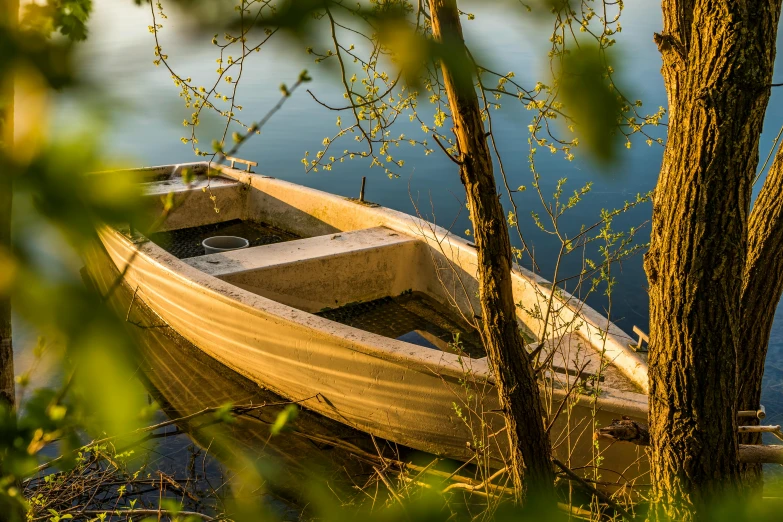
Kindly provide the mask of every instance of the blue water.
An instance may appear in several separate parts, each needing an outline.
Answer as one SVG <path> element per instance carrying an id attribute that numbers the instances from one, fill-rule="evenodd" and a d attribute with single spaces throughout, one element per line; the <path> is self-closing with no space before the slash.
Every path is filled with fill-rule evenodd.
<path id="1" fill-rule="evenodd" d="M 83 72 L 113 105 L 104 139 L 105 150 L 132 165 L 166 164 L 196 160 L 188 146 L 179 142 L 186 130 L 181 123 L 189 114 L 166 70 L 152 65 L 154 41 L 146 26 L 151 24 L 148 7 L 137 8 L 130 0 L 97 0 L 89 40 L 81 48 L 78 62 Z M 300 162 L 305 151 L 317 152 L 324 137 L 334 135 L 336 115 L 315 103 L 305 92 L 297 92 L 262 132 L 241 149 L 240 156 L 259 162 L 259 172 L 346 196 L 357 196 L 362 175 L 367 177 L 367 199 L 406 212 L 414 212 L 413 197 L 422 211 L 445 226 L 455 220 L 453 230 L 460 233 L 469 227 L 462 188 L 455 165 L 438 151 L 426 157 L 421 148 L 399 147 L 394 154 L 405 162 L 401 178 L 389 180 L 381 170 L 356 160 L 341 164 L 331 171 L 306 174 Z M 630 150 L 622 149 L 618 162 L 610 168 L 593 164 L 577 148 L 577 160 L 566 162 L 560 155 L 538 154 L 538 165 L 545 194 L 551 194 L 556 180 L 567 176 L 566 194 L 593 180 L 593 191 L 564 220 L 566 230 L 597 221 L 601 208 L 614 208 L 655 187 L 663 148 L 637 139 Z M 516 71 L 516 79 L 528 87 L 548 79 L 545 67 L 550 23 L 519 11 L 510 12 L 492 2 L 468 2 L 464 8 L 477 16 L 464 29 L 469 47 L 500 71 Z M 301 69 L 308 68 L 315 81 L 307 86 L 325 101 L 339 105 L 343 100 L 339 85 L 326 67 L 317 65 L 304 52 L 304 44 L 274 37 L 246 66 L 238 93 L 247 121 L 262 116 L 279 98 L 279 83 L 293 84 Z M 660 71 L 661 60 L 652 35 L 662 27 L 660 4 L 650 1 L 627 2 L 617 46 L 621 59 L 616 69 L 631 99 L 641 99 L 650 113 L 667 103 Z M 205 85 L 215 74 L 217 51 L 210 43 L 212 33 L 184 23 L 182 15 L 167 6 L 169 16 L 162 31 L 162 47 L 179 73 Z M 527 126 L 533 114 L 509 98 L 500 110 L 493 112 L 495 130 L 512 187 L 532 184 L 527 158 Z M 625 330 L 636 324 L 646 330 L 648 319 L 647 286 L 640 255 L 612 268 L 617 283 L 611 299 L 611 317 Z M 535 191 L 529 190 L 517 198 L 523 230 L 534 251 L 541 275 L 550 279 L 559 246 L 551 237 L 538 231 L 529 216 L 531 209 L 543 213 Z M 783 380 L 783 320 L 777 319 L 770 343 L 768 379 L 764 400 L 772 423 L 779 423 L 783 412 L 780 384 Z M 783 121 L 780 91 L 774 92 L 770 104 L 760 150 L 764 158 Z M 649 203 L 617 219 L 616 230 L 642 224 L 651 218 Z M 206 119 L 200 128 L 202 149 L 218 134 L 220 121 Z M 571 274 L 579 267 L 578 255 L 566 260 L 562 275 Z M 605 312 L 610 305 L 606 298 L 597 294 L 588 301 Z M 405 121 L 400 132 L 422 139 L 426 136 Z M 638 238 L 643 243 L 647 238 L 646 227 Z M 776 74 L 775 82 L 783 81 L 783 74 Z"/>

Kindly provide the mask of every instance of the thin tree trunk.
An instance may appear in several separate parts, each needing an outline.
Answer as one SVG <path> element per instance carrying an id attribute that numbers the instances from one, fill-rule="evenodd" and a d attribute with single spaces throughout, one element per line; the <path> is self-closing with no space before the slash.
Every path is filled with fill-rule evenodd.
<path id="1" fill-rule="evenodd" d="M 14 93 L 13 76 L 6 70 L 0 72 L 0 162 L 7 167 L 0 170 L 0 250 L 10 251 L 12 188 L 11 179 L 6 158 L 13 143 Z M 0 295 L 0 406 L 15 408 L 15 389 L 11 319 L 11 303 L 9 297 Z M 19 0 L 0 0 L 0 31 L 14 29 L 18 20 Z M 24 519 L 22 505 L 9 499 L 4 499 L 0 508 L 0 522 L 16 522 Z M 0 453 L 0 478 L 4 477 L 3 466 L 4 454 Z"/>
<path id="2" fill-rule="evenodd" d="M 654 36 L 664 61 L 662 71 L 669 99 L 669 130 L 659 181 L 655 191 L 650 249 L 645 259 L 650 299 L 650 410 L 651 456 L 654 503 L 650 518 L 661 520 L 710 520 L 710 504 L 725 499 L 739 500 L 740 488 L 736 428 L 737 392 L 737 350 L 742 347 L 741 301 L 747 242 L 747 226 L 753 175 L 758 162 L 758 143 L 770 91 L 780 0 L 757 0 L 742 2 L 695 0 L 663 0 L 664 33 Z"/>
<path id="3" fill-rule="evenodd" d="M 761 191 L 755 202 L 750 216 L 748 228 L 748 249 L 742 298 L 742 327 L 741 342 L 738 352 L 738 369 L 739 377 L 738 410 L 757 410 L 760 404 L 762 379 L 769 340 L 776 309 L 783 294 L 783 147 L 779 147 Z M 757 492 L 761 493 L 761 466 L 756 464 L 742 466 L 745 482 Z M 740 442 L 747 444 L 761 444 L 761 433 L 742 434 Z"/>
<path id="4" fill-rule="evenodd" d="M 6 296 L 0 296 L 0 400 L 13 407 L 15 400 L 15 391 L 11 321 L 11 306 L 10 299 Z M 14 95 L 13 80 L 8 70 L 0 72 L 0 160 L 4 160 L 13 142 L 13 103 Z M 7 168 L 0 172 L 0 250 L 10 251 L 10 242 L 12 199 L 11 178 Z M 6 30 L 15 26 L 18 14 L 19 4 L 18 0 L 0 0 L 2 17 Z M 2 161 L 7 166 L 8 162 Z"/>
<path id="5" fill-rule="evenodd" d="M 440 60 L 460 153 L 460 176 L 465 187 L 478 250 L 478 272 L 485 345 L 495 377 L 501 406 L 505 415 L 511 450 L 513 478 L 518 491 L 530 501 L 547 501 L 553 498 L 553 473 L 550 444 L 543 422 L 543 412 L 537 381 L 519 332 L 511 281 L 512 256 L 507 225 L 496 187 L 491 159 L 469 62 L 464 45 L 456 0 L 430 0 L 430 11 L 434 37 L 443 43 L 450 59 Z"/>

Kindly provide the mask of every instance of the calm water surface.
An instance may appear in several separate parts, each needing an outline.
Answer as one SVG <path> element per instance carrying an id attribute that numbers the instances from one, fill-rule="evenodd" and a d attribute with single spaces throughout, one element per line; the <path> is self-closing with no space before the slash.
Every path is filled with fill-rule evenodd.
<path id="1" fill-rule="evenodd" d="M 130 165 L 168 164 L 195 160 L 189 146 L 179 141 L 186 131 L 181 122 L 192 111 L 185 108 L 166 70 L 152 66 L 154 42 L 146 27 L 151 24 L 148 8 L 136 8 L 130 0 L 97 0 L 89 41 L 81 47 L 79 63 L 84 73 L 116 106 L 103 140 L 107 152 L 121 157 Z M 348 196 L 357 196 L 361 176 L 367 175 L 367 199 L 409 213 L 414 211 L 413 199 L 442 225 L 455 221 L 454 231 L 469 229 L 461 183 L 454 165 L 439 152 L 426 157 L 420 148 L 400 147 L 396 157 L 406 160 L 402 178 L 389 180 L 382 171 L 356 161 L 341 164 L 330 172 L 304 173 L 300 161 L 305 151 L 317 152 L 324 137 L 335 134 L 335 115 L 319 106 L 305 92 L 298 92 L 263 131 L 242 149 L 240 156 L 259 161 L 259 171 L 289 181 Z M 577 229 L 581 224 L 595 222 L 602 208 L 614 208 L 655 187 L 663 148 L 635 140 L 630 150 L 623 149 L 618 162 L 610 168 L 600 167 L 580 158 L 572 162 L 540 154 L 538 161 L 545 193 L 551 193 L 557 178 L 568 177 L 567 193 L 593 180 L 593 192 L 567 217 L 566 228 Z M 508 14 L 486 2 L 472 2 L 465 9 L 475 13 L 477 19 L 465 26 L 466 40 L 474 51 L 484 55 L 497 71 L 516 71 L 518 81 L 531 87 L 537 80 L 547 81 L 545 65 L 549 23 L 521 13 Z M 342 103 L 342 93 L 324 66 L 316 66 L 296 42 L 272 40 L 245 70 L 238 94 L 247 120 L 263 115 L 279 98 L 279 83 L 293 83 L 302 68 L 308 68 L 315 79 L 309 87 L 327 102 Z M 631 99 L 641 98 L 650 113 L 666 102 L 660 71 L 660 57 L 651 36 L 661 28 L 660 6 L 654 1 L 627 1 L 618 43 L 622 59 L 618 68 Z M 213 81 L 217 51 L 210 43 L 211 38 L 180 22 L 181 16 L 170 8 L 160 44 L 179 73 L 205 85 Z M 611 317 L 628 332 L 634 324 L 647 330 L 648 306 L 642 260 L 638 255 L 613 268 L 618 282 L 610 303 L 603 297 L 593 296 L 589 303 L 600 310 L 611 309 Z M 531 178 L 527 160 L 527 126 L 532 114 L 508 99 L 494 115 L 497 137 L 512 186 L 531 185 Z M 765 382 L 764 401 L 772 424 L 783 421 L 783 320 L 779 316 L 772 333 Z M 528 216 L 531 210 L 542 212 L 537 196 L 530 190 L 517 200 L 523 229 L 534 249 L 541 275 L 550 278 L 559 245 L 537 230 Z M 783 121 L 780 90 L 773 92 L 760 151 L 763 159 Z M 649 204 L 618 219 L 616 229 L 642 224 L 651 218 Z M 207 145 L 219 132 L 220 122 L 205 118 L 200 142 Z M 420 131 L 404 122 L 400 132 L 424 139 Z M 577 270 L 576 259 L 566 263 L 565 272 Z M 774 81 L 783 81 L 783 74 L 777 73 Z M 70 115 L 67 105 L 62 114 Z M 640 240 L 645 242 L 646 228 Z"/>

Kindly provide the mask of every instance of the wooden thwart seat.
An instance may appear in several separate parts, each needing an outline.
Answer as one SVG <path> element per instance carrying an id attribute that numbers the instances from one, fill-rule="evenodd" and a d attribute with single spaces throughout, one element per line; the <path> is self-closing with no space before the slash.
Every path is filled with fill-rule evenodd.
<path id="1" fill-rule="evenodd" d="M 338 307 L 348 303 L 368 301 L 386 296 L 394 296 L 411 289 L 410 274 L 416 272 L 416 249 L 419 242 L 413 238 L 384 227 L 375 227 L 349 232 L 344 232 L 184 259 L 184 262 L 204 272 L 249 291 L 309 312 Z"/>
<path id="2" fill-rule="evenodd" d="M 339 256 L 415 242 L 413 238 L 395 232 L 385 227 L 376 227 L 356 231 L 344 232 L 285 242 L 242 249 L 190 258 L 183 260 L 188 264 L 210 275 L 219 277 L 276 267 L 293 263 L 297 263 Z"/>

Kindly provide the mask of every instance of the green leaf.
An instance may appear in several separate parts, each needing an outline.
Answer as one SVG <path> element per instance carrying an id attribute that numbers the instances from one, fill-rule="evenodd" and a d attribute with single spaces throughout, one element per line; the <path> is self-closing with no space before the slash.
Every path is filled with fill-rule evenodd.
<path id="1" fill-rule="evenodd" d="M 184 168 L 182 171 L 182 178 L 184 184 L 189 185 L 194 181 L 195 181 L 195 175 L 192 169 L 188 168 Z"/>
<path id="2" fill-rule="evenodd" d="M 170 511 L 171 515 L 175 516 L 181 511 L 182 507 L 180 503 L 173 499 L 165 498 L 160 501 L 160 506 L 164 509 Z"/>
<path id="3" fill-rule="evenodd" d="M 298 407 L 294 404 L 289 404 L 283 411 L 279 413 L 275 421 L 270 430 L 272 435 L 277 435 L 291 427 L 290 424 L 294 421 L 298 414 Z"/>
<path id="4" fill-rule="evenodd" d="M 50 418 L 55 422 L 63 420 L 65 417 L 67 410 L 66 406 L 56 404 L 49 406 L 48 413 Z"/>
<path id="5" fill-rule="evenodd" d="M 227 403 L 220 406 L 214 413 L 214 417 L 218 420 L 223 422 L 230 423 L 235 422 L 235 418 L 232 413 L 233 403 Z"/>
<path id="6" fill-rule="evenodd" d="M 161 201 L 163 205 L 163 210 L 166 212 L 170 211 L 173 207 L 173 192 L 168 192 L 165 196 L 161 196 Z"/>
<path id="7" fill-rule="evenodd" d="M 564 111 L 575 120 L 577 132 L 593 157 L 600 162 L 606 163 L 612 161 L 616 155 L 619 133 L 616 132 L 621 111 L 621 104 L 607 74 L 606 54 L 595 45 L 583 45 L 564 55 L 559 80 L 561 98 L 565 105 Z"/>

